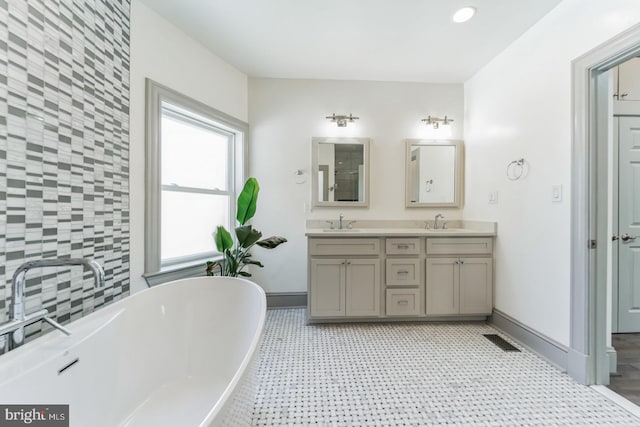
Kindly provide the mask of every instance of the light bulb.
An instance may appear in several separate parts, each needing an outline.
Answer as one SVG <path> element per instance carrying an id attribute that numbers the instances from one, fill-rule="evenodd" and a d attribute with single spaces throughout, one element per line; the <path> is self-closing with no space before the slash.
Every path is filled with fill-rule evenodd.
<path id="1" fill-rule="evenodd" d="M 473 7 L 469 6 L 462 8 L 455 12 L 452 18 L 453 22 L 457 23 L 461 23 L 465 22 L 469 20 L 475 15 L 476 11 L 477 10 Z"/>

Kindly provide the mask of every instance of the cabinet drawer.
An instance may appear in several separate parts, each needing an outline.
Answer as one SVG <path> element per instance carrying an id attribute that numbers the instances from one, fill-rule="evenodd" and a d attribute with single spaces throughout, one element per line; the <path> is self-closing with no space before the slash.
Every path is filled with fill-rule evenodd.
<path id="1" fill-rule="evenodd" d="M 387 316 L 414 316 L 420 314 L 420 289 L 388 289 L 386 292 L 386 312 Z"/>
<path id="2" fill-rule="evenodd" d="M 380 239 L 372 238 L 319 238 L 317 239 L 310 239 L 309 244 L 309 255 L 378 255 L 380 251 Z"/>
<path id="3" fill-rule="evenodd" d="M 493 250 L 493 239 L 490 237 L 460 237 L 446 238 L 427 238 L 427 254 L 491 254 Z"/>
<path id="4" fill-rule="evenodd" d="M 390 258 L 386 260 L 386 283 L 388 286 L 411 285 L 415 286 L 420 284 L 420 260 L 413 258 L 406 259 L 400 258 Z"/>
<path id="5" fill-rule="evenodd" d="M 408 254 L 412 255 L 420 253 L 420 238 L 386 238 L 386 254 Z"/>

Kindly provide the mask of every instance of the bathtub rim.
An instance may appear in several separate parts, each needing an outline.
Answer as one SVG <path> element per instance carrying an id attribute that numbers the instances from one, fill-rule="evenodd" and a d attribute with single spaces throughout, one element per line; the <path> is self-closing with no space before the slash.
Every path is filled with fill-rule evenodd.
<path id="1" fill-rule="evenodd" d="M 77 321 L 84 325 L 99 324 L 99 328 L 84 334 L 79 334 L 68 337 L 61 336 L 60 332 L 54 330 L 0 357 L 0 363 L 5 362 L 3 368 L 10 368 L 11 373 L 4 381 L 0 381 L 3 386 L 12 381 L 17 377 L 24 375 L 61 356 L 93 335 L 126 312 L 130 308 L 120 305 L 130 298 L 134 298 L 146 292 L 154 293 L 159 292 L 158 288 L 179 286 L 183 284 L 201 282 L 198 286 L 216 286 L 216 283 L 205 282 L 238 282 L 230 284 L 249 287 L 251 293 L 257 292 L 258 306 L 259 314 L 256 321 L 251 322 L 253 333 L 250 343 L 244 350 L 241 362 L 232 377 L 216 400 L 212 402 L 205 417 L 199 422 L 199 426 L 207 426 L 214 422 L 216 418 L 227 407 L 238 388 L 238 385 L 247 373 L 248 369 L 257 357 L 266 319 L 266 295 L 261 286 L 249 280 L 241 278 L 214 276 L 199 276 L 195 277 L 180 279 L 155 286 L 133 294 L 114 303 L 103 307 L 85 316 L 70 322 L 71 324 Z M 60 346 L 56 345 L 60 338 L 72 338 L 72 342 Z M 25 358 L 35 361 L 31 364 L 24 365 Z M 40 353 L 44 349 L 44 354 Z"/>
<path id="2" fill-rule="evenodd" d="M 237 281 L 242 282 L 254 289 L 260 294 L 260 315 L 250 344 L 245 353 L 241 363 L 223 392 L 210 410 L 200 424 L 200 426 L 207 426 L 213 423 L 218 415 L 223 411 L 237 390 L 238 385 L 257 356 L 258 349 L 264 330 L 264 326 L 266 319 L 266 294 L 263 288 L 254 282 L 244 278 L 221 276 L 201 276 L 197 277 L 180 279 L 152 287 L 155 288 L 182 282 L 201 281 L 206 280 Z"/>

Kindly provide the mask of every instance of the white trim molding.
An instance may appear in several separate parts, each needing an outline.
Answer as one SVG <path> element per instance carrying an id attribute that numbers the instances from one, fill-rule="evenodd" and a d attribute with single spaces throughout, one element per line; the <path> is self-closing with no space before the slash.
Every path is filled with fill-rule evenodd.
<path id="1" fill-rule="evenodd" d="M 569 349 L 565 346 L 537 331 L 527 326 L 506 314 L 498 310 L 494 309 L 493 313 L 488 320 L 492 326 L 512 337 L 550 362 L 563 370 L 567 370 Z"/>
<path id="2" fill-rule="evenodd" d="M 606 286 L 601 281 L 606 275 L 606 216 L 598 215 L 598 205 L 607 202 L 602 193 L 602 179 L 606 180 L 606 173 L 597 173 L 602 163 L 602 154 L 607 154 L 598 143 L 596 81 L 598 74 L 636 55 L 640 47 L 640 25 L 637 25 L 572 61 L 572 106 L 573 128 L 572 132 L 571 251 L 570 349 L 568 355 L 568 373 L 582 384 L 606 384 L 608 380 L 608 364 L 606 349 Z"/>

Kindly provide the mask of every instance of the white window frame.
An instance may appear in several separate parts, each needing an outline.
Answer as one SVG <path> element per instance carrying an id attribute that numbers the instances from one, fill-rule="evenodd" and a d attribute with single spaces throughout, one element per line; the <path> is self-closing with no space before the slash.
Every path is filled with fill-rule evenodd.
<path id="1" fill-rule="evenodd" d="M 245 180 L 248 161 L 248 142 L 249 128 L 248 124 L 200 102 L 188 97 L 147 78 L 146 83 L 146 144 L 145 217 L 145 278 L 148 284 L 152 285 L 180 278 L 205 274 L 205 261 L 221 258 L 220 254 L 216 252 L 212 235 L 212 249 L 210 253 L 174 258 L 161 265 L 161 204 L 163 191 L 176 191 L 212 194 L 230 194 L 229 218 L 232 226 L 235 222 L 235 205 L 237 196 Z M 181 120 L 190 120 L 189 112 L 205 119 L 196 121 L 198 126 L 209 127 L 217 132 L 226 134 L 229 138 L 231 161 L 229 169 L 229 191 L 206 190 L 187 187 L 171 186 L 163 186 L 161 180 L 161 125 L 163 112 L 169 112 L 173 115 L 179 115 Z M 180 110 L 184 110 L 188 114 L 180 114 Z M 163 108 L 168 103 L 172 108 Z"/>

